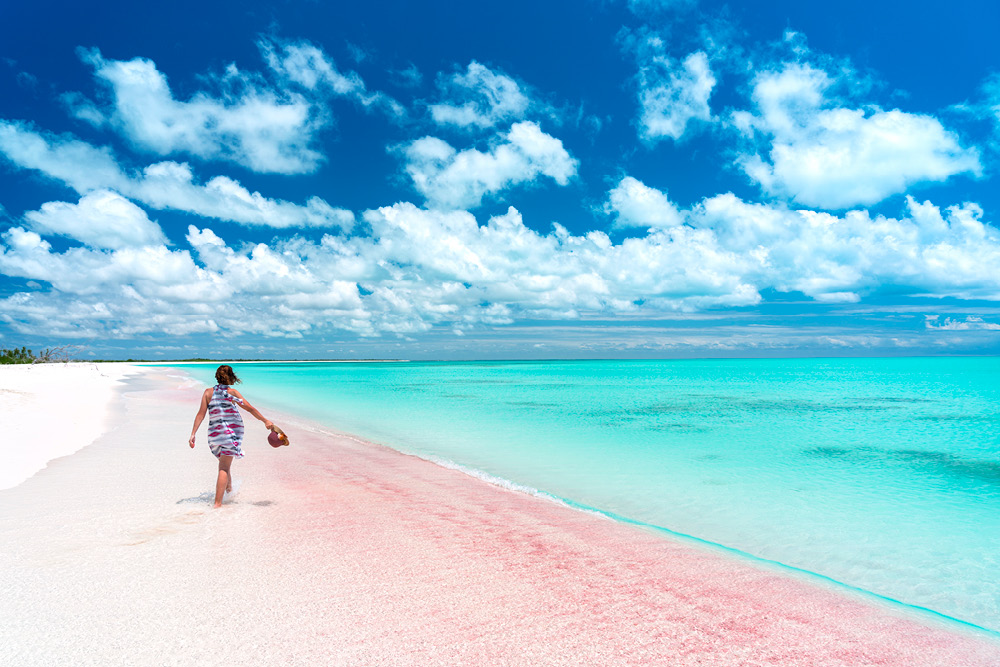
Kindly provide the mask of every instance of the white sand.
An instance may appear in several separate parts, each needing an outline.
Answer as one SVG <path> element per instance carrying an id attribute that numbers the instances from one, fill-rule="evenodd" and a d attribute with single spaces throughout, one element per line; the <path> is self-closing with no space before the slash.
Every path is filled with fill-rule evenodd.
<path id="1" fill-rule="evenodd" d="M 3 426 L 3 437 L 0 441 L 0 490 L 16 486 L 44 468 L 53 459 L 70 455 L 91 443 L 110 426 L 109 420 L 115 407 L 115 389 L 122 379 L 139 371 L 136 366 L 116 363 L 73 363 L 69 364 L 44 364 L 0 365 L 0 422 Z"/>

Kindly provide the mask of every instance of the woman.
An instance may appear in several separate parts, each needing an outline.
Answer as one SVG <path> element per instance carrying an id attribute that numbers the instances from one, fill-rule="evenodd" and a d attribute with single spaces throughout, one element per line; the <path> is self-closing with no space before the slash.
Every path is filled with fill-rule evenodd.
<path id="1" fill-rule="evenodd" d="M 215 509 L 221 507 L 224 492 L 232 492 L 232 482 L 230 468 L 233 460 L 244 456 L 241 447 L 244 430 L 242 418 L 236 406 L 241 407 L 263 422 L 266 428 L 272 431 L 274 426 L 271 421 L 263 417 L 259 411 L 248 403 L 232 385 L 241 382 L 229 365 L 222 365 L 216 371 L 215 376 L 218 384 L 212 388 L 206 389 L 202 396 L 201 405 L 195 419 L 189 442 L 191 448 L 195 448 L 195 435 L 207 412 L 210 416 L 208 431 L 209 445 L 212 452 L 219 460 L 219 466 L 214 505 Z"/>

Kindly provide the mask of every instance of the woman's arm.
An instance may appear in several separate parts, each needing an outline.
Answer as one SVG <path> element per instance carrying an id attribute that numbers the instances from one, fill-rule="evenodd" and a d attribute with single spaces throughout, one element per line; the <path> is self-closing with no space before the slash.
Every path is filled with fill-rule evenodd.
<path id="1" fill-rule="evenodd" d="M 189 446 L 194 449 L 195 446 L 195 436 L 197 431 L 205 417 L 207 412 L 212 389 L 206 389 L 203 394 L 201 404 L 198 412 L 195 418 L 194 423 L 189 441 Z"/>
<path id="2" fill-rule="evenodd" d="M 239 405 L 245 410 L 264 423 L 265 427 L 270 430 L 272 429 L 274 423 L 267 419 L 254 407 L 236 390 L 229 386 L 228 392 L 240 399 Z"/>

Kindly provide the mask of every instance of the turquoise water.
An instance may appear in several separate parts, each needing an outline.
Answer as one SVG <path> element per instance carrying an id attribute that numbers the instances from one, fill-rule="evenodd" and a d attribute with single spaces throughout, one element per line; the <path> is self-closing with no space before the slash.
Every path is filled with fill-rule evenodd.
<path id="1" fill-rule="evenodd" d="M 235 364 L 245 396 L 413 454 L 447 460 L 608 513 L 644 522 L 828 577 L 839 582 L 996 631 L 1000 626 L 1000 358 L 910 358 L 906 359 L 851 359 L 364 363 Z M 198 379 L 211 384 L 214 366 L 185 366 Z"/>

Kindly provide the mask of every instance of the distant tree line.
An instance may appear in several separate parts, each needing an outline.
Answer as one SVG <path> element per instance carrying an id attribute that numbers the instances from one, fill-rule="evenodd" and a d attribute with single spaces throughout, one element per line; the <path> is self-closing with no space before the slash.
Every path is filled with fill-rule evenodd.
<path id="1" fill-rule="evenodd" d="M 35 358 L 31 350 L 24 347 L 18 349 L 16 348 L 12 349 L 0 348 L 0 364 L 27 364 L 34 363 Z"/>
<path id="2" fill-rule="evenodd" d="M 8 349 L 0 347 L 0 364 L 28 364 L 41 363 L 64 362 L 70 361 L 70 355 L 76 352 L 80 346 L 66 345 L 53 348 L 47 348 L 36 354 L 26 347 Z"/>

